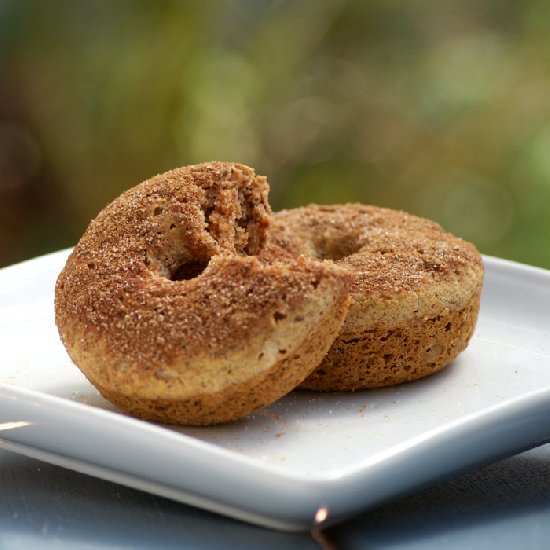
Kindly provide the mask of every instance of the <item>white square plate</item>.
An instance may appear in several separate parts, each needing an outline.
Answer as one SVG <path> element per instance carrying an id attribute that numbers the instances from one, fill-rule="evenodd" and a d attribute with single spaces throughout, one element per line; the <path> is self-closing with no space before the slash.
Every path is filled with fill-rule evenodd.
<path id="1" fill-rule="evenodd" d="M 550 272 L 492 258 L 485 258 L 486 274 L 479 324 L 470 346 L 452 365 L 428 379 L 392 388 L 348 394 L 323 394 L 296 392 L 247 419 L 221 427 L 172 429 L 136 420 L 119 413 L 98 394 L 69 359 L 58 338 L 53 318 L 53 287 L 68 254 L 67 250 L 0 270 L 0 445 L 33 457 L 252 522 L 283 529 L 306 529 L 317 523 L 338 521 L 376 504 L 476 466 L 550 440 Z"/>

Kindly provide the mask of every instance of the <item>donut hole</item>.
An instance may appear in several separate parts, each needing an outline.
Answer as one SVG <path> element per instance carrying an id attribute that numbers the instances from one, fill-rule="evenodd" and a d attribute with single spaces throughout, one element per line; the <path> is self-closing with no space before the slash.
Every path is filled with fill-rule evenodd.
<path id="1" fill-rule="evenodd" d="M 178 266 L 172 274 L 171 273 L 170 279 L 173 281 L 178 281 L 194 279 L 204 272 L 209 263 L 209 259 L 207 260 L 197 260 L 186 262 Z"/>
<path id="2" fill-rule="evenodd" d="M 323 260 L 329 260 L 336 261 L 341 260 L 356 253 L 362 248 L 357 238 L 349 235 L 335 235 L 330 237 L 324 237 L 315 242 L 315 250 L 317 258 Z"/>

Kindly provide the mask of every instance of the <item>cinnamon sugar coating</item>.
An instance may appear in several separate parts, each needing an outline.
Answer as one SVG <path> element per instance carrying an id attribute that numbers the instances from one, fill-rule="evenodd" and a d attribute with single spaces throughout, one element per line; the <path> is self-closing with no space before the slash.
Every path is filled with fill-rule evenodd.
<path id="1" fill-rule="evenodd" d="M 397 211 L 360 204 L 349 204 L 338 206 L 313 205 L 274 214 L 270 228 L 270 243 L 280 246 L 292 254 L 321 259 L 330 259 L 349 272 L 352 277 L 350 308 L 340 334 L 317 370 L 302 384 L 303 388 L 322 390 L 352 390 L 389 385 L 414 380 L 435 372 L 451 362 L 466 346 L 475 328 L 483 276 L 483 268 L 480 256 L 474 246 L 446 232 L 435 222 Z"/>
<path id="2" fill-rule="evenodd" d="M 141 417 L 169 423 L 206 424 L 233 420 L 267 404 L 290 391 L 312 371 L 337 335 L 348 308 L 349 276 L 339 268 L 314 261 L 294 260 L 274 249 L 261 258 L 269 223 L 268 182 L 246 165 L 214 162 L 173 170 L 153 178 L 127 191 L 102 211 L 92 222 L 69 258 L 56 284 L 56 321 L 62 340 L 75 363 L 102 393 L 125 410 Z M 243 398 L 242 388 L 255 386 L 270 371 L 278 381 Z M 316 334 L 315 353 L 298 352 L 312 333 Z M 291 366 L 292 376 L 275 376 L 281 365 Z M 183 405 L 200 402 L 200 407 Z"/>

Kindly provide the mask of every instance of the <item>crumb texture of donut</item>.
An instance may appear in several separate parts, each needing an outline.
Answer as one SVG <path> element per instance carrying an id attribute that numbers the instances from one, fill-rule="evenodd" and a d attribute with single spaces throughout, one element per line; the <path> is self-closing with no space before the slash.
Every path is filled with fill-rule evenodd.
<path id="1" fill-rule="evenodd" d="M 245 165 L 215 162 L 171 170 L 134 187 L 112 202 L 94 219 L 68 259 L 56 283 L 55 306 L 56 321 L 62 341 L 74 362 L 101 393 L 123 410 L 144 419 L 177 424 L 210 424 L 235 420 L 282 397 L 305 379 L 317 366 L 339 332 L 348 310 L 351 279 L 344 269 L 314 260 L 295 258 L 274 246 L 262 257 L 270 221 L 267 180 Z"/>
<path id="2" fill-rule="evenodd" d="M 269 231 L 269 242 L 283 248 L 293 255 L 329 260 L 348 271 L 352 279 L 350 308 L 339 335 L 316 371 L 303 382 L 302 388 L 323 391 L 349 391 L 393 385 L 418 379 L 438 371 L 453 361 L 466 347 L 474 331 L 478 314 L 483 275 L 483 267 L 480 255 L 474 246 L 444 231 L 437 223 L 402 212 L 367 205 L 350 204 L 337 206 L 314 205 L 275 213 Z"/>
<path id="3" fill-rule="evenodd" d="M 361 332 L 340 334 L 320 366 L 302 383 L 301 388 L 324 391 L 329 387 L 331 391 L 349 391 L 394 385 L 419 379 L 437 372 L 449 364 L 461 352 L 465 349 L 473 333 L 479 308 L 479 296 L 473 296 L 470 303 L 462 309 L 390 328 L 386 327 L 371 328 Z"/>

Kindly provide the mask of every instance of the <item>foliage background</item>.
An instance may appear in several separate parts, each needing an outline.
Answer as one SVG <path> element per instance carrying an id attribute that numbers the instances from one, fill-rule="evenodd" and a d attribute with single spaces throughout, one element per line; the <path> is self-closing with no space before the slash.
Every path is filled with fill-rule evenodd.
<path id="1" fill-rule="evenodd" d="M 451 231 L 475 243 L 482 252 L 550 268 L 550 3 L 545 0 L 464 0 L 458 1 L 336 0 L 118 1 L 4 0 L 0 3 L 0 266 L 74 244 L 92 217 L 109 201 L 135 183 L 176 166 L 207 160 L 236 160 L 250 165 L 270 178 L 274 210 L 312 202 L 362 201 L 401 209 L 435 219 Z"/>

